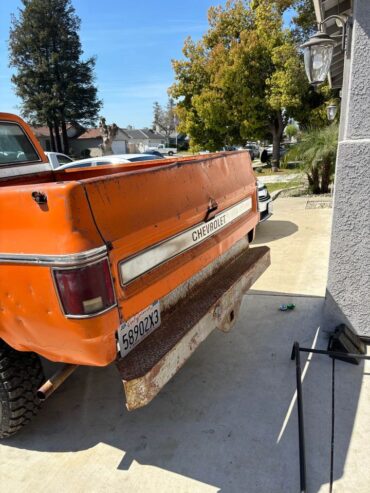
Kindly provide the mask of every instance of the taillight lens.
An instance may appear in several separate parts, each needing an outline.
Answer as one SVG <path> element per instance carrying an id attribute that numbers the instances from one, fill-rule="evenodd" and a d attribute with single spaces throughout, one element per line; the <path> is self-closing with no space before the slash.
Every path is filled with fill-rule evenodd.
<path id="1" fill-rule="evenodd" d="M 64 311 L 66 315 L 79 316 L 91 316 L 101 312 L 115 305 L 115 298 L 109 266 L 107 258 L 93 264 L 77 268 L 54 270 L 55 282 Z"/>

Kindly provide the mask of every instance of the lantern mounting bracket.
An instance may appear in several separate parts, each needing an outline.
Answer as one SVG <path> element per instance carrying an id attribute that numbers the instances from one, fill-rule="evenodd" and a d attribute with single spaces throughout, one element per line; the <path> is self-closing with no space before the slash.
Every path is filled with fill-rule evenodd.
<path id="1" fill-rule="evenodd" d="M 341 46 L 342 52 L 346 52 L 346 43 L 348 35 L 348 26 L 352 24 L 352 20 L 349 16 L 345 15 L 331 15 L 319 22 L 318 23 L 318 30 L 322 32 L 322 27 L 329 21 L 335 19 L 337 23 L 338 27 L 342 27 L 342 34 L 338 35 L 331 35 L 330 38 L 341 38 Z M 340 26 L 338 25 L 340 22 Z"/>

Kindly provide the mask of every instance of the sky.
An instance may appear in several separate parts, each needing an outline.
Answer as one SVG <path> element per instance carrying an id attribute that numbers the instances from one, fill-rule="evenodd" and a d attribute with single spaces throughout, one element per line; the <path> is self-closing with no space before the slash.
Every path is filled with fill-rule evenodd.
<path id="1" fill-rule="evenodd" d="M 137 128 L 152 126 L 153 104 L 156 100 L 161 104 L 165 104 L 168 98 L 167 89 L 174 81 L 171 59 L 181 58 L 184 41 L 189 34 L 193 39 L 199 39 L 207 29 L 207 10 L 212 5 L 225 4 L 224 0 L 186 0 L 181 2 L 174 0 L 160 0 L 156 2 L 145 0 L 71 0 L 81 21 L 80 37 L 85 57 L 96 56 L 97 60 L 95 73 L 99 96 L 104 101 L 101 113 L 109 123 L 115 122 L 120 127 L 131 125 Z M 0 111 L 18 113 L 20 102 L 16 97 L 11 82 L 12 69 L 8 67 L 8 42 L 11 14 L 16 13 L 21 4 L 21 0 L 0 0 Z"/>
<path id="2" fill-rule="evenodd" d="M 137 128 L 151 126 L 153 113 L 152 108 L 155 100 L 165 105 L 167 99 L 167 89 L 174 81 L 171 59 L 181 57 L 181 52 L 184 41 L 189 34 L 195 39 L 199 38 L 207 28 L 207 10 L 212 4 L 225 2 L 212 0 L 187 0 L 182 2 L 165 0 L 155 2 L 147 0 L 73 0 L 73 4 L 81 21 L 80 39 L 86 57 L 95 55 L 97 59 L 95 74 L 99 95 L 104 104 L 101 114 L 110 122 L 114 122 L 123 127 L 131 125 Z M 16 98 L 11 82 L 12 69 L 8 68 L 8 42 L 11 13 L 16 13 L 21 4 L 20 0 L 0 0 L 0 111 L 18 113 L 20 101 Z"/>

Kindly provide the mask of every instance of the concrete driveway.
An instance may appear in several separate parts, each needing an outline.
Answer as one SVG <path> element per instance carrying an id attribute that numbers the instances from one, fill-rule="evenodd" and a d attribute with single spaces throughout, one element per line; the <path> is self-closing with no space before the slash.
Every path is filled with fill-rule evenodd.
<path id="1" fill-rule="evenodd" d="M 271 266 L 252 288 L 266 292 L 306 295 L 324 296 L 328 269 L 330 227 L 332 210 L 328 208 L 324 209 L 307 209 L 308 198 L 278 198 L 274 203 L 274 214 L 271 219 L 259 225 L 254 245 L 268 245 L 271 250 Z"/>
<path id="2" fill-rule="evenodd" d="M 327 209 L 306 210 L 302 199 L 277 199 L 273 218 L 259 227 L 256 243 L 265 243 L 272 247 L 272 266 L 259 281 L 253 292 L 245 298 L 236 329 L 227 335 L 214 332 L 202 345 L 185 366 L 149 406 L 130 414 L 124 408 L 121 384 L 113 368 L 81 368 L 51 397 L 38 417 L 16 437 L 0 444 L 0 478 L 2 491 L 29 492 L 105 492 L 208 493 L 221 491 L 227 493 L 287 493 L 299 491 L 298 444 L 295 396 L 295 367 L 289 358 L 294 339 L 307 346 L 325 347 L 327 335 L 320 322 L 326 274 L 330 213 Z M 369 390 L 370 365 L 353 366 L 337 361 L 336 380 L 335 492 L 369 492 L 369 425 L 370 421 Z M 304 385 L 307 452 L 308 493 L 329 491 L 331 360 L 317 355 L 305 363 Z M 297 308 L 291 312 L 279 312 L 279 304 L 293 300 Z"/>

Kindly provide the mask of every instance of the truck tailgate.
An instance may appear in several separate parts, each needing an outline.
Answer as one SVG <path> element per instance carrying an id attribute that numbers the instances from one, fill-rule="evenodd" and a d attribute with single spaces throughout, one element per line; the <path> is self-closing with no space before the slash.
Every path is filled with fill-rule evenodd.
<path id="1" fill-rule="evenodd" d="M 247 152 L 236 152 L 209 156 L 193 160 L 177 162 L 157 168 L 84 180 L 83 183 L 97 227 L 105 242 L 109 244 L 112 269 L 121 309 L 125 320 L 155 300 L 159 299 L 213 260 L 254 227 L 258 220 L 254 177 Z M 148 252 L 132 270 L 132 265 L 124 262 L 144 252 Z M 141 262 L 148 262 L 148 268 L 139 275 Z M 125 280 L 125 266 L 134 273 Z M 158 245 L 165 245 L 166 254 L 159 250 Z M 192 231 L 193 227 L 200 227 L 200 231 Z M 197 237 L 192 249 L 191 240 Z M 183 233 L 189 231 L 187 240 Z M 200 242 L 200 235 L 206 241 Z M 185 242 L 181 248 L 179 242 Z M 239 227 L 234 226 L 240 221 Z M 216 215 L 215 219 L 208 220 Z"/>

